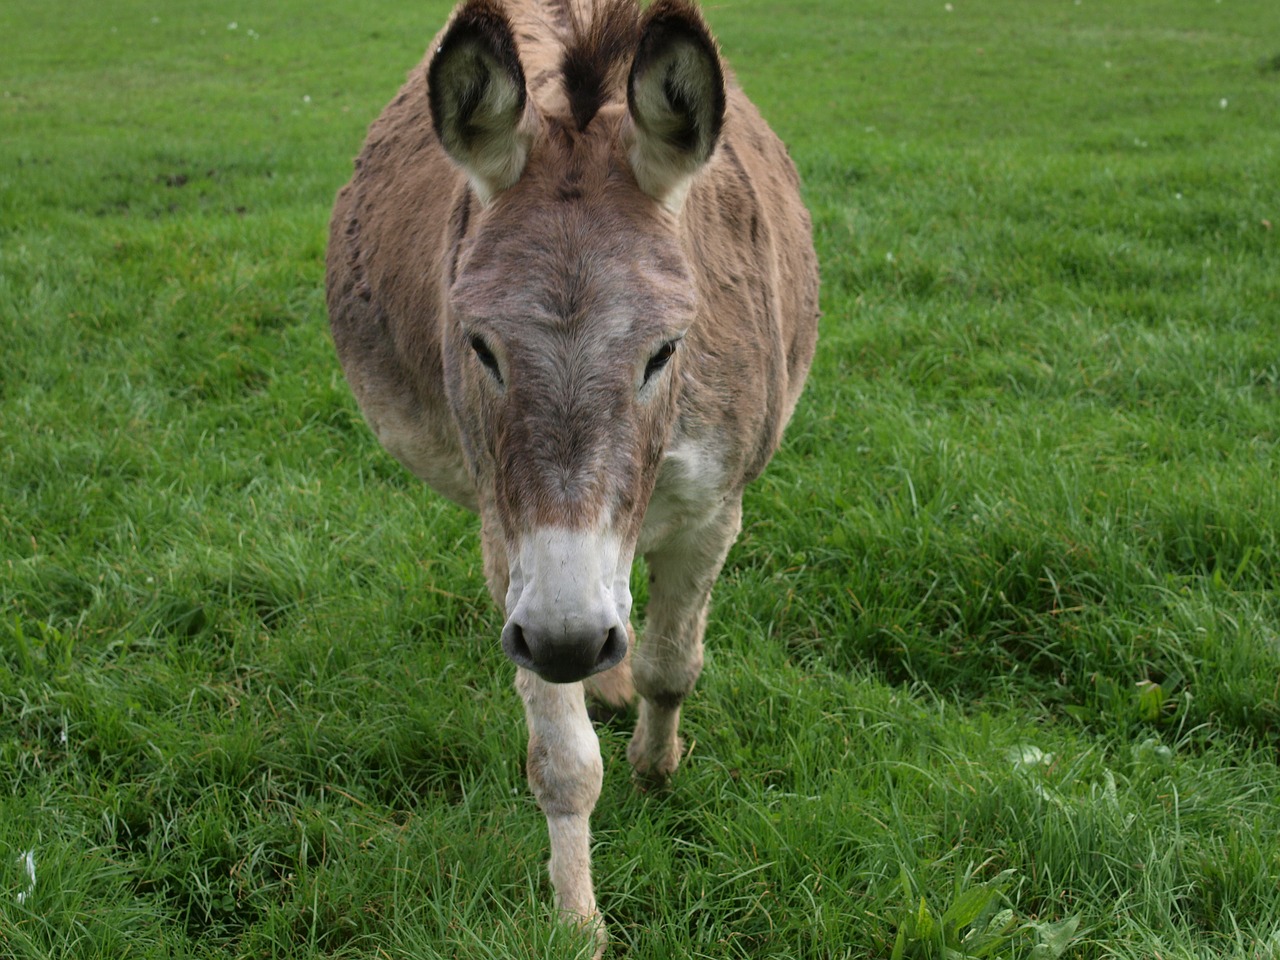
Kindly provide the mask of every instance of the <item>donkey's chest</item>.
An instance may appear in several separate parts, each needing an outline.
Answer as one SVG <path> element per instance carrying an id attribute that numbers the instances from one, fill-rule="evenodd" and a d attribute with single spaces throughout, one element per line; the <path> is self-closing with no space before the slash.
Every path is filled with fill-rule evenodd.
<path id="1" fill-rule="evenodd" d="M 636 551 L 642 554 L 666 544 L 681 533 L 700 526 L 714 516 L 725 498 L 726 474 L 723 451 L 719 442 L 713 439 L 681 438 L 667 449 L 645 517 Z"/>

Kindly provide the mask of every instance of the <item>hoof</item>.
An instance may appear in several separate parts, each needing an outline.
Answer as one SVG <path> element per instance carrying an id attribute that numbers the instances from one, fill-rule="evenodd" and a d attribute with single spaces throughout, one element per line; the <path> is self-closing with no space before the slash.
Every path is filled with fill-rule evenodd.
<path id="1" fill-rule="evenodd" d="M 601 960 L 607 950 L 609 939 L 605 923 L 601 914 L 597 912 L 588 917 L 572 913 L 563 913 L 562 917 L 565 923 L 575 926 L 589 936 L 590 940 L 594 942 L 594 948 L 591 955 L 592 960 Z"/>
<path id="2" fill-rule="evenodd" d="M 600 700 L 590 699 L 587 704 L 587 715 L 594 725 L 611 725 L 621 720 L 627 716 L 629 712 L 627 705 L 617 706 Z"/>
<path id="3" fill-rule="evenodd" d="M 684 751 L 683 739 L 677 737 L 665 749 L 653 754 L 645 751 L 639 738 L 633 738 L 628 748 L 628 759 L 633 769 L 633 780 L 640 789 L 645 791 L 664 786 L 678 767 Z"/>

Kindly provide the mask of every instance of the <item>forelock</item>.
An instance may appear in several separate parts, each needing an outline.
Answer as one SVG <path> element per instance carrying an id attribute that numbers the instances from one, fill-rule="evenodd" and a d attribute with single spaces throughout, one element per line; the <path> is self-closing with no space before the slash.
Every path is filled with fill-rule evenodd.
<path id="1" fill-rule="evenodd" d="M 562 6 L 569 20 L 569 30 L 561 62 L 562 83 L 574 124 L 579 132 L 585 130 L 602 106 L 613 98 L 625 98 L 626 74 L 639 39 L 640 13 L 636 0 L 607 0 L 597 6 L 588 20 L 581 17 L 569 1 Z"/>

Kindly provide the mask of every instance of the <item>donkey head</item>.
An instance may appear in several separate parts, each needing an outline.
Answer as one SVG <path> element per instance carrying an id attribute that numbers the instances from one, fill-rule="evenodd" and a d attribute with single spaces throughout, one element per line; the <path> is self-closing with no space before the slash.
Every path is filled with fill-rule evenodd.
<path id="1" fill-rule="evenodd" d="M 428 68 L 432 122 L 444 150 L 466 175 L 474 195 L 451 270 L 444 344 L 447 391 L 476 488 L 487 540 L 505 551 L 508 577 L 503 649 L 514 662 L 554 682 L 573 682 L 617 664 L 626 653 L 630 570 L 637 540 L 676 413 L 681 381 L 681 339 L 694 321 L 697 304 L 694 276 L 682 246 L 680 212 L 689 183 L 713 152 L 726 108 L 723 74 L 716 48 L 697 12 L 684 0 L 659 0 L 642 15 L 632 0 L 607 4 L 592 25 L 575 24 L 561 64 L 561 89 L 532 98 L 509 18 L 495 0 L 469 0 L 457 12 Z"/>

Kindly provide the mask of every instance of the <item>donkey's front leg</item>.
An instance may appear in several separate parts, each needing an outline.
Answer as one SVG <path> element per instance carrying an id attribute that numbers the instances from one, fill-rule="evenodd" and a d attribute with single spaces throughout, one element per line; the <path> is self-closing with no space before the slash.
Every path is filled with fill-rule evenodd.
<path id="1" fill-rule="evenodd" d="M 651 576 L 644 636 L 634 655 L 633 674 L 635 688 L 641 697 L 637 722 L 627 756 L 640 780 L 662 782 L 677 768 L 684 748 L 678 734 L 681 705 L 694 687 L 703 664 L 703 637 L 710 592 L 741 525 L 741 500 L 734 497 L 703 525 L 683 532 L 671 542 L 645 554 Z"/>
<path id="2" fill-rule="evenodd" d="M 602 763 L 598 740 L 587 714 L 582 683 L 551 684 L 525 669 L 517 669 L 516 686 L 524 702 L 529 734 L 527 774 L 531 788 L 547 820 L 551 849 L 549 871 L 558 909 L 569 919 L 585 924 L 595 924 L 601 950 L 606 938 L 597 913 L 591 877 L 589 819 L 601 791 Z"/>

